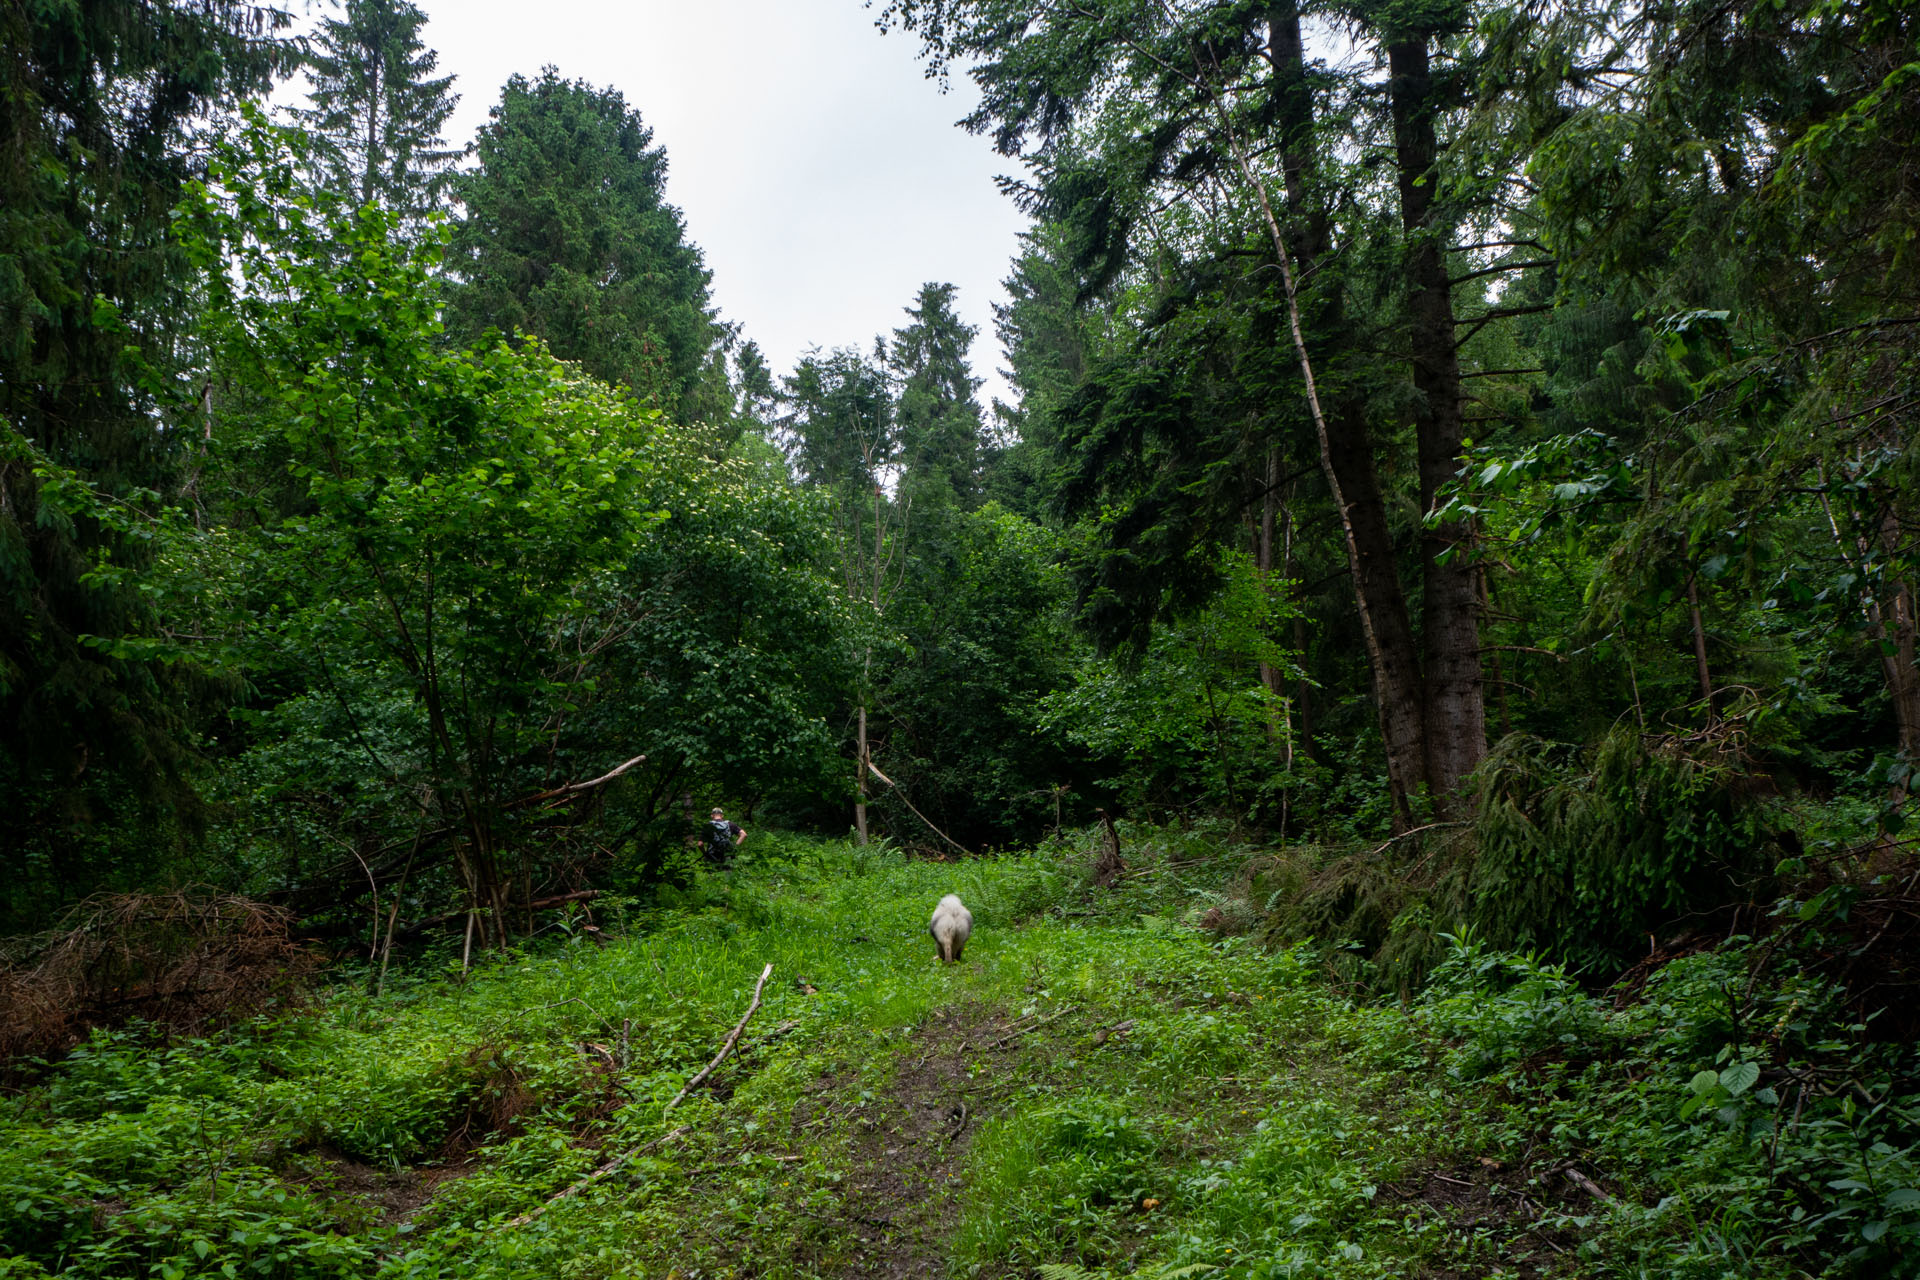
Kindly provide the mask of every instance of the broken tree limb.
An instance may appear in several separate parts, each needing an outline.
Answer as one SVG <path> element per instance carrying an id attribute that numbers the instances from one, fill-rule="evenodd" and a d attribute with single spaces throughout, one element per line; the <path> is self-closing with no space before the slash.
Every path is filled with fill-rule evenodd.
<path id="1" fill-rule="evenodd" d="M 971 856 L 970 851 L 949 836 L 916 808 L 906 796 L 905 792 L 897 784 L 878 769 L 869 758 L 866 766 L 875 776 L 892 789 L 906 807 L 928 827 L 962 854 Z"/>
<path id="2" fill-rule="evenodd" d="M 592 900 L 601 894 L 599 890 L 585 890 L 538 899 L 527 903 L 508 903 L 508 909 L 516 912 L 548 909 L 572 902 Z M 428 917 L 401 927 L 398 931 L 398 936 L 408 938 L 470 912 L 467 907 L 459 910 Z"/>
<path id="3" fill-rule="evenodd" d="M 603 1165 L 553 1196 L 537 1208 L 502 1224 L 502 1230 L 523 1226 L 537 1219 L 558 1203 L 611 1174 L 633 1158 L 684 1133 L 691 1126 L 681 1126 L 660 1137 L 630 1150 Z"/>
<path id="4" fill-rule="evenodd" d="M 600 896 L 601 891 L 589 889 L 545 897 L 526 903 L 510 904 L 510 909 L 518 911 L 542 910 L 574 902 L 589 901 Z"/>
<path id="5" fill-rule="evenodd" d="M 756 985 L 748 1008 L 726 1039 L 717 1055 L 669 1101 L 663 1109 L 663 1113 L 672 1109 L 705 1080 L 731 1052 L 760 1004 L 763 989 L 773 970 L 773 965 L 769 962 L 764 968 Z"/>
<path id="6" fill-rule="evenodd" d="M 1617 1203 L 1616 1198 L 1607 1192 L 1588 1176 L 1577 1169 L 1569 1167 L 1562 1171 L 1566 1177 L 1595 1198 L 1609 1205 Z"/>
<path id="7" fill-rule="evenodd" d="M 690 1126 L 683 1125 L 658 1138 L 634 1148 L 609 1161 L 555 1195 L 539 1207 L 503 1224 L 502 1230 L 526 1225 L 541 1216 L 556 1204 L 611 1174 L 638 1155 L 685 1133 Z M 663 1116 L 704 1080 L 724 1059 L 734 1047 L 760 1003 L 763 989 L 773 970 L 773 965 L 768 963 L 761 974 L 746 1012 L 728 1035 L 719 1052 L 707 1066 L 691 1080 L 663 1109 Z"/>
<path id="8" fill-rule="evenodd" d="M 647 757 L 643 754 L 636 756 L 597 778 L 566 785 L 503 803 L 500 808 L 509 809 L 550 800 L 565 799 L 601 786 L 621 776 L 639 764 L 644 763 Z"/>
<path id="9" fill-rule="evenodd" d="M 1039 1028 L 1049 1024 L 1077 1010 L 1079 1006 L 1071 1005 L 1026 1026 L 1017 1029 L 990 1043 L 984 1047 L 989 1050 L 996 1050 L 1010 1043 L 1014 1040 Z"/>

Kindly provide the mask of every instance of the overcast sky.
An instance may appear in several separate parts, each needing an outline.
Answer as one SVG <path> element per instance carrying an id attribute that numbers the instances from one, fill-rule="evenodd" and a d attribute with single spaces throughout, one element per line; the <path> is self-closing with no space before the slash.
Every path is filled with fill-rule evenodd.
<path id="1" fill-rule="evenodd" d="M 904 323 L 902 311 L 924 281 L 954 282 L 963 318 L 980 330 L 971 356 L 976 375 L 988 379 L 982 403 L 1002 386 L 994 372 L 1004 362 L 992 330 L 992 312 L 1025 220 L 995 188 L 993 177 L 1014 167 L 953 123 L 972 106 L 971 84 L 960 79 L 944 97 L 916 61 L 917 40 L 896 32 L 882 36 L 861 0 L 624 0 L 415 0 L 430 18 L 422 34 L 463 96 L 447 132 L 451 143 L 470 141 L 509 75 L 554 65 L 564 77 L 619 88 L 668 151 L 667 199 L 684 212 L 690 237 L 704 250 L 721 312 L 761 345 L 776 373 L 785 373 L 809 346 L 862 345 Z"/>

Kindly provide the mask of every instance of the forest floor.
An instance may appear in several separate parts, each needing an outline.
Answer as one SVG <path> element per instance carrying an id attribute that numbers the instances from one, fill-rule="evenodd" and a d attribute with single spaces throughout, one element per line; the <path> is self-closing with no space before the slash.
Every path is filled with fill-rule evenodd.
<path id="1" fill-rule="evenodd" d="M 104 1035 L 0 1109 L 0 1194 L 17 1212 L 0 1234 L 0 1278 L 55 1274 L 105 1276 L 930 1277 L 946 1276 L 1531 1277 L 1604 1274 L 1599 1218 L 1635 1194 L 1596 1163 L 1572 1160 L 1526 1109 L 1447 1074 L 1447 1046 L 1407 1007 L 1352 999 L 1308 948 L 1272 949 L 1195 928 L 1235 868 L 1171 846 L 1133 852 L 1135 876 L 1115 890 L 1091 890 L 1068 860 L 1020 856 L 950 865 L 800 845 L 639 918 L 601 947 L 575 932 L 547 951 L 399 982 L 377 998 L 343 984 L 310 1013 L 179 1046 Z M 933 902 L 953 890 L 973 906 L 977 929 L 962 963 L 940 966 L 924 927 Z M 774 973 L 736 1051 L 673 1111 L 663 1109 L 743 1014 L 763 964 Z"/>

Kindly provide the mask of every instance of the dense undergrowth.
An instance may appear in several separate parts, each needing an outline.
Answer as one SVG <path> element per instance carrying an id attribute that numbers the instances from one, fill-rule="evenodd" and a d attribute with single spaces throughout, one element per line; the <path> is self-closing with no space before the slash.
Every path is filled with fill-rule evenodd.
<path id="1" fill-rule="evenodd" d="M 1732 938 L 1659 967 L 1628 993 L 1595 992 L 1534 959 L 1454 936 L 1423 995 L 1376 1001 L 1351 984 L 1337 947 L 1263 945 L 1231 930 L 1253 924 L 1269 852 L 1168 833 L 1129 833 L 1129 871 L 1101 890 L 1075 848 L 954 864 L 765 837 L 751 866 L 697 884 L 671 907 L 639 912 L 604 946 L 583 931 L 475 970 L 407 974 L 377 998 L 342 984 L 308 1013 L 179 1043 L 104 1031 L 5 1101 L 0 1127 L 0 1276 L 527 1277 L 703 1276 L 1204 1274 L 1231 1277 L 1920 1275 L 1920 1170 L 1915 1169 L 1914 1048 L 1885 1039 L 1781 937 Z M 974 906 L 978 934 L 960 967 L 933 964 L 924 916 L 950 890 Z M 775 975 L 737 1053 L 671 1114 L 663 1108 L 722 1041 L 767 962 Z M 553 1197 L 622 1155 L 626 1162 L 568 1196 Z"/>

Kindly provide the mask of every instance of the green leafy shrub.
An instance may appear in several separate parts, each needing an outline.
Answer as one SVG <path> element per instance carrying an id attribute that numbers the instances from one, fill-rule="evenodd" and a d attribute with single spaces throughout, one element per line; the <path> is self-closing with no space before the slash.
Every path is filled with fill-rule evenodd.
<path id="1" fill-rule="evenodd" d="M 1908 1276 L 1920 1274 L 1920 1117 L 1910 1105 L 1920 1068 L 1912 1047 L 1875 1042 L 1837 987 L 1812 975 L 1790 947 L 1741 939 L 1668 963 L 1649 977 L 1639 999 L 1615 1011 L 1583 994 L 1556 968 L 1462 940 L 1439 968 L 1420 1012 L 1431 1028 L 1458 1042 L 1450 1065 L 1461 1077 L 1481 1076 L 1510 1101 L 1508 1143 L 1598 1168 L 1631 1190 L 1599 1206 L 1596 1251 L 1631 1273 L 1677 1277 L 1768 1276 Z"/>
<path id="2" fill-rule="evenodd" d="M 983 1131 L 969 1209 L 956 1235 L 956 1252 L 963 1261 L 1027 1267 L 1059 1252 L 1040 1252 L 1037 1241 L 1050 1238 L 1069 1248 L 1074 1240 L 1096 1240 L 1111 1231 L 1115 1214 L 1133 1208 L 1151 1193 L 1159 1140 L 1124 1107 L 1107 1099 L 1084 1097 L 1026 1115 L 1019 1124 L 997 1123 Z"/>
<path id="3" fill-rule="evenodd" d="M 1517 955 L 1492 951 L 1468 932 L 1460 936 L 1446 935 L 1452 947 L 1433 974 L 1421 1006 L 1429 1024 L 1441 1036 L 1459 1043 L 1449 1070 L 1458 1077 L 1475 1080 L 1503 1066 L 1545 1052 L 1567 1055 L 1592 1053 L 1604 1036 L 1605 1021 L 1599 1005 L 1578 987 L 1561 966 L 1544 964 L 1533 954 Z"/>
<path id="4" fill-rule="evenodd" d="M 378 1236 L 348 1237 L 336 1229 L 333 1208 L 306 1191 L 286 1186 L 264 1171 L 243 1170 L 217 1183 L 194 1183 L 173 1192 L 146 1195 L 115 1216 L 71 1255 L 63 1275 L 109 1278 L 139 1273 L 167 1280 L 207 1277 L 257 1276 L 269 1280 L 357 1280 L 375 1270 L 380 1254 Z"/>

